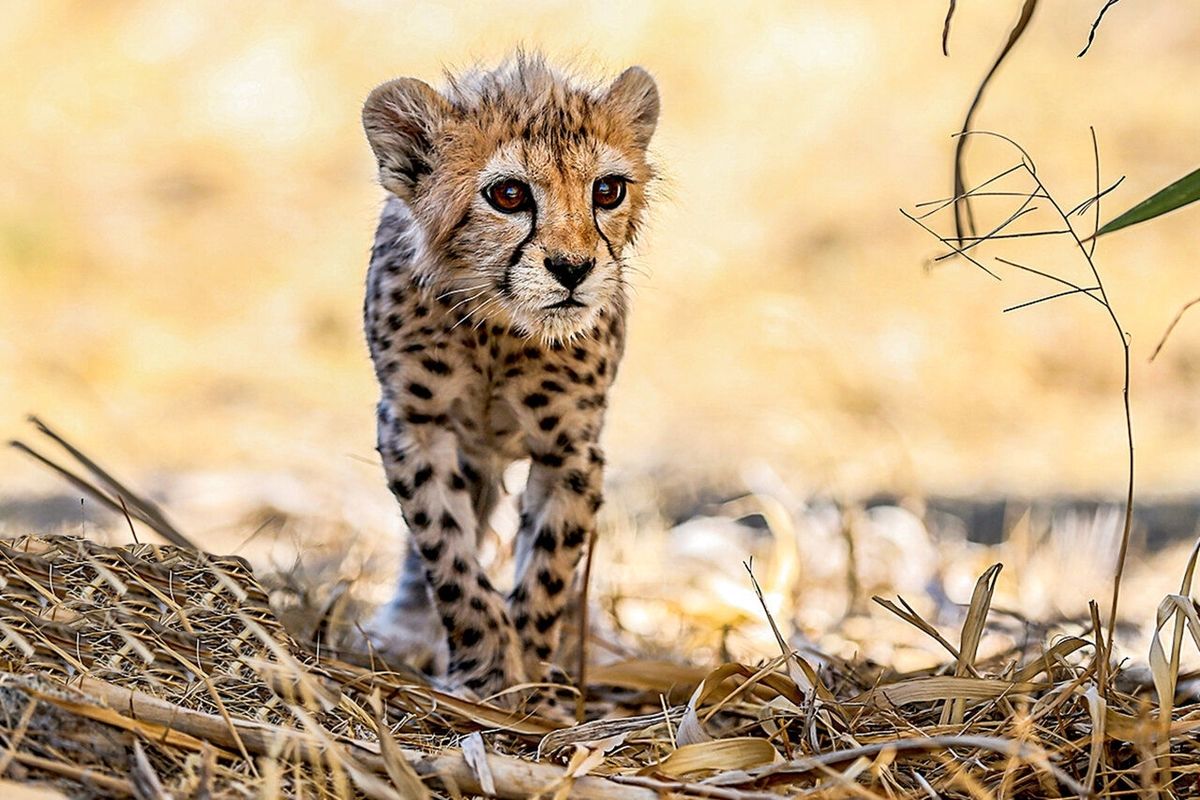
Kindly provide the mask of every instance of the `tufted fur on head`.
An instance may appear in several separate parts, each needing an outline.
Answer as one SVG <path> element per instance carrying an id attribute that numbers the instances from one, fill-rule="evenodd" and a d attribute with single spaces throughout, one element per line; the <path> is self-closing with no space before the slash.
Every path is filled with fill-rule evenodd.
<path id="1" fill-rule="evenodd" d="M 414 78 L 398 78 L 374 89 L 363 108 L 363 126 L 378 163 L 380 183 L 407 206 L 421 233 L 415 266 L 423 283 L 440 292 L 459 292 L 472 299 L 466 311 L 504 323 L 546 341 L 566 341 L 592 328 L 601 313 L 620 313 L 624 305 L 623 259 L 644 218 L 647 186 L 655 176 L 646 152 L 659 115 L 658 91 L 647 71 L 632 66 L 606 86 L 589 85 L 555 71 L 540 57 L 519 53 L 493 70 L 477 70 L 450 77 L 441 92 Z M 490 189 L 503 181 L 516 181 L 529 189 L 529 203 L 521 210 L 506 214 L 487 199 Z M 624 183 L 624 197 L 616 207 L 604 208 L 593 203 L 593 189 L 599 179 L 612 177 Z M 554 263 L 589 265 L 583 281 L 570 288 L 552 274 Z"/>

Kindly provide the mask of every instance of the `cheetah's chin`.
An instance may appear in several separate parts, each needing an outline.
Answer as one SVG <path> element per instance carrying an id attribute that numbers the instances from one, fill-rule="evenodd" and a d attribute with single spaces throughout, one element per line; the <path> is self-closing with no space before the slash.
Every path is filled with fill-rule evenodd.
<path id="1" fill-rule="evenodd" d="M 596 324 L 599 314 L 598 305 L 581 305 L 575 306 L 552 307 L 539 309 L 536 314 L 530 315 L 527 319 L 519 321 L 530 337 L 541 340 L 544 344 L 568 343 L 586 337 Z"/>

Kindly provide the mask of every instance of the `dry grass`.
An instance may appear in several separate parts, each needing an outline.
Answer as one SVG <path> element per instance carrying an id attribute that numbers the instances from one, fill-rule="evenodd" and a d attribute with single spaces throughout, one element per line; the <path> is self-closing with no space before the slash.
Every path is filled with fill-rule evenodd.
<path id="1" fill-rule="evenodd" d="M 1194 792 L 1200 705 L 1157 706 L 1152 691 L 1099 657 L 1094 628 L 1086 625 L 979 659 L 998 566 L 981 576 L 956 645 L 902 603 L 888 606 L 943 647 L 947 658 L 940 667 L 907 673 L 785 646 L 777 656 L 753 664 L 689 665 L 683 652 L 675 663 L 631 659 L 592 668 L 588 683 L 589 709 L 604 716 L 570 727 L 442 692 L 411 673 L 341 661 L 289 635 L 271 610 L 268 595 L 244 561 L 168 546 L 107 547 L 72 537 L 25 537 L 0 544 L 0 669 L 1 760 L 11 779 L 50 782 L 68 794 L 109 797 L 393 797 L 454 796 L 621 798 L 682 797 L 981 797 L 1109 796 L 1167 789 L 1176 797 Z M 1178 676 L 1179 631 L 1155 666 L 1155 680 L 1170 692 Z M 1169 597 L 1159 621 L 1198 624 L 1193 603 Z"/>
<path id="2" fill-rule="evenodd" d="M 993 564 L 978 579 L 957 631 L 948 632 L 903 599 L 875 601 L 895 617 L 889 635 L 906 628 L 941 654 L 930 667 L 902 670 L 861 657 L 840 657 L 805 642 L 770 613 L 781 589 L 796 583 L 783 558 L 775 558 L 763 589 L 747 561 L 745 581 L 759 607 L 750 617 L 724 624 L 723 640 L 764 621 L 777 651 L 761 647 L 755 659 L 732 660 L 724 640 L 718 653 L 690 646 L 686 634 L 656 646 L 624 627 L 611 586 L 596 586 L 584 702 L 587 720 L 570 726 L 442 690 L 417 672 L 340 646 L 337 630 L 347 612 L 337 566 L 255 577 L 247 561 L 197 551 L 153 504 L 116 482 L 103 468 L 41 426 L 85 467 L 77 485 L 126 509 L 151 531 L 184 545 L 105 545 L 72 536 L 21 537 L 0 542 L 0 772 L 27 785 L 49 785 L 75 797 L 457 797 L 463 794 L 511 798 L 796 797 L 1083 797 L 1166 792 L 1181 798 L 1197 791 L 1199 707 L 1179 685 L 1184 643 L 1200 644 L 1200 617 L 1190 596 L 1197 549 L 1187 559 L 1179 591 L 1163 599 L 1152 634 L 1148 673 L 1110 662 L 1096 605 L 1081 619 L 1042 624 L 1020 619 L 1024 635 L 1007 636 L 993 609 L 1001 567 Z M 846 530 L 860 563 L 894 557 L 863 531 Z M 785 508 L 759 498 L 776 541 L 796 538 Z M 703 608 L 689 607 L 680 616 L 699 629 L 706 627 Z M 579 630 L 567 635 L 578 654 Z M 728 522 L 745 510 L 729 506 Z"/>

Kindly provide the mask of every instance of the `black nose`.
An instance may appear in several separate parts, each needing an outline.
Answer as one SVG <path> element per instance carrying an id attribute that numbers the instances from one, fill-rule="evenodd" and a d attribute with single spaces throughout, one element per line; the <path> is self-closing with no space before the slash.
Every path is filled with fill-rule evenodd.
<path id="1" fill-rule="evenodd" d="M 544 262 L 546 268 L 560 284 L 569 290 L 576 288 L 584 281 L 595 265 L 594 259 L 589 259 L 578 261 L 560 258 L 546 258 Z"/>

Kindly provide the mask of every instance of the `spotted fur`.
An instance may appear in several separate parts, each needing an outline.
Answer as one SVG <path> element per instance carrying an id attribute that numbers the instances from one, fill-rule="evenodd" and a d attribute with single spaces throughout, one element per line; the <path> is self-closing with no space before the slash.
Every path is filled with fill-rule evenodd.
<path id="1" fill-rule="evenodd" d="M 518 56 L 492 70 L 451 77 L 442 92 L 410 77 L 387 82 L 372 92 L 363 109 L 364 128 L 378 162 L 380 182 L 390 193 L 379 222 L 367 280 L 365 329 L 382 395 L 378 408 L 378 447 L 390 488 L 400 505 L 411 536 L 398 594 L 371 629 L 385 643 L 410 645 L 440 627 L 449 648 L 448 676 L 454 683 L 485 694 L 525 680 L 541 680 L 553 657 L 577 562 L 603 500 L 600 434 L 608 392 L 623 351 L 626 313 L 625 257 L 645 216 L 647 187 L 655 176 L 645 153 L 659 114 L 658 92 L 649 74 L 634 66 L 604 88 L 584 85 L 564 76 L 536 57 Z M 506 598 L 496 591 L 476 558 L 477 545 L 499 494 L 499 476 L 510 462 L 530 458 L 530 475 L 521 499 L 514 588 Z M 513 179 L 531 187 L 531 205 L 518 213 L 504 213 L 487 200 L 489 187 Z M 625 183 L 624 201 L 610 210 L 593 203 L 593 185 L 604 176 L 619 176 Z M 555 274 L 564 263 L 576 270 L 577 286 Z"/>

